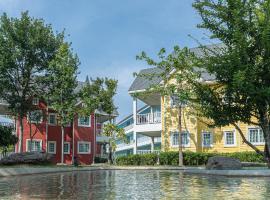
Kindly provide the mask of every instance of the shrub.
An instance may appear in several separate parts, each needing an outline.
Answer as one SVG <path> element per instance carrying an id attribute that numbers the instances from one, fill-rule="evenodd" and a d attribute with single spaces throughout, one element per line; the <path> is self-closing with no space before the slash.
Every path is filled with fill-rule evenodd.
<path id="1" fill-rule="evenodd" d="M 190 166 L 205 165 L 210 157 L 217 156 L 221 156 L 230 157 L 238 159 L 242 162 L 259 162 L 263 164 L 264 160 L 263 156 L 259 155 L 254 152 L 246 152 L 224 153 L 215 153 L 195 152 L 187 151 L 183 153 L 184 161 L 184 165 Z M 158 155 L 156 154 L 146 154 L 140 155 L 136 154 L 138 155 L 131 155 L 119 157 L 116 160 L 117 165 L 154 165 L 156 164 L 158 159 Z M 160 165 L 170 165 L 177 166 L 179 161 L 178 152 L 176 151 L 173 151 L 169 152 L 161 152 L 159 155 L 159 159 Z"/>
<path id="2" fill-rule="evenodd" d="M 96 162 L 94 163 L 107 163 L 108 161 L 108 159 L 107 158 L 95 157 L 94 161 Z"/>

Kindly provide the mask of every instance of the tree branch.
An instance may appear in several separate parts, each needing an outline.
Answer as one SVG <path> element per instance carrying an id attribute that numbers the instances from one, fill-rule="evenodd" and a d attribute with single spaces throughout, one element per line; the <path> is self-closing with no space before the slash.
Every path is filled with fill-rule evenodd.
<path id="1" fill-rule="evenodd" d="M 255 146 L 251 143 L 245 138 L 244 134 L 240 128 L 236 123 L 231 124 L 235 127 L 240 134 L 240 136 L 241 136 L 244 143 L 245 143 L 249 146 L 254 150 L 255 150 L 255 152 L 263 156 L 264 156 L 264 152 L 261 151 Z"/>

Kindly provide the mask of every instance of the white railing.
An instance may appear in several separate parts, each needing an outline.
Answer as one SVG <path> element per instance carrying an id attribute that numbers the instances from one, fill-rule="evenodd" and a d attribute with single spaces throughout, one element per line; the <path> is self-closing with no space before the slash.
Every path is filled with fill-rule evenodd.
<path id="1" fill-rule="evenodd" d="M 150 150 L 137 150 L 137 154 L 145 154 L 154 153 L 159 154 L 160 152 L 160 150 L 152 150 L 154 151 Z"/>
<path id="2" fill-rule="evenodd" d="M 161 123 L 161 112 L 154 112 L 154 113 L 138 114 L 137 115 L 137 123 L 138 125 L 145 124 L 156 124 Z"/>
<path id="3" fill-rule="evenodd" d="M 5 157 L 7 157 L 12 154 L 14 154 L 14 152 L 7 152 L 5 156 L 4 157 L 3 153 L 0 153 L 0 160 Z"/>

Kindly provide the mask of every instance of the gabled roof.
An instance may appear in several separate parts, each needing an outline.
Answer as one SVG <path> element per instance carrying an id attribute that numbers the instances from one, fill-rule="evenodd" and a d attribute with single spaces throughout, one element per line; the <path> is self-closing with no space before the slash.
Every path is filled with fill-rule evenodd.
<path id="1" fill-rule="evenodd" d="M 162 81 L 162 79 L 159 75 L 164 71 L 162 69 L 155 67 L 156 68 L 152 68 L 144 69 L 139 72 L 139 76 L 136 77 L 129 89 L 129 92 L 135 91 L 139 91 L 149 89 L 149 87 L 153 85 L 158 84 Z M 201 71 L 201 75 L 202 81 L 213 81 L 215 80 L 215 76 L 212 74 L 210 74 L 206 71 Z M 195 48 L 191 48 L 190 51 L 193 52 L 196 56 L 200 57 L 204 55 L 201 47 L 197 47 Z M 209 49 L 213 50 L 218 51 L 218 49 L 225 47 L 225 45 L 221 44 L 215 44 L 211 45 L 207 45 L 206 47 Z M 154 77 L 150 79 L 142 76 L 140 75 L 144 75 L 147 74 L 152 76 Z M 197 69 L 195 68 L 194 68 L 195 70 Z M 199 70 L 198 67 L 197 70 Z"/>

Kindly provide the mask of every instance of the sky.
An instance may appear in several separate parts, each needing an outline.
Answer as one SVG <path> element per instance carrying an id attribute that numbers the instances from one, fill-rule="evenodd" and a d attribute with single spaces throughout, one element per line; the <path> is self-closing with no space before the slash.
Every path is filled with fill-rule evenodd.
<path id="1" fill-rule="evenodd" d="M 79 68 L 80 72 L 78 79 L 83 82 L 88 74 L 91 78 L 102 77 L 107 77 L 117 79 L 118 83 L 117 95 L 115 97 L 115 103 L 118 108 L 119 116 L 117 121 L 132 113 L 132 98 L 127 92 L 134 79 L 133 73 L 149 67 L 146 63 L 136 60 L 136 55 L 143 51 L 147 52 L 148 56 L 155 57 L 161 48 L 165 48 L 170 52 L 175 45 L 191 47 L 195 47 L 198 45 L 195 39 L 204 42 L 205 31 L 197 28 L 197 24 L 200 23 L 200 17 L 192 7 L 193 0 L 0 0 L 0 15 L 4 12 L 13 17 L 20 17 L 21 12 L 28 10 L 30 16 L 44 19 L 46 23 L 51 24 L 55 31 L 62 31 L 64 28 L 67 35 L 66 40 L 72 42 L 73 51 L 79 56 L 81 64 Z"/>

